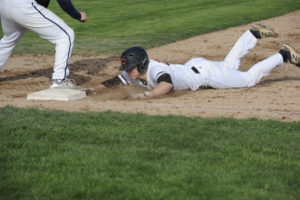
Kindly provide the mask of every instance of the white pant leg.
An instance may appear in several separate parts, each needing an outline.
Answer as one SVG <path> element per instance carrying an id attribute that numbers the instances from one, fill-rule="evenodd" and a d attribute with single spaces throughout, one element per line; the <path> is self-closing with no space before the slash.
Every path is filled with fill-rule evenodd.
<path id="1" fill-rule="evenodd" d="M 248 30 L 240 37 L 226 57 L 224 61 L 224 66 L 233 69 L 238 69 L 240 64 L 240 60 L 255 46 L 258 40 L 253 35 L 253 34 Z"/>
<path id="2" fill-rule="evenodd" d="M 201 58 L 196 58 L 192 59 L 187 63 L 192 65 L 190 66 L 195 66 L 200 72 L 201 76 L 198 77 L 202 79 L 199 82 L 199 86 L 209 86 L 213 88 L 220 89 L 238 88 L 251 87 L 255 85 L 260 81 L 262 77 L 268 76 L 275 67 L 282 65 L 283 61 L 282 57 L 278 52 L 276 54 L 256 64 L 252 67 L 246 72 L 242 72 L 235 69 L 232 69 L 224 66 L 224 62 L 219 62 L 211 61 Z"/>
<path id="3" fill-rule="evenodd" d="M 242 72 L 237 70 L 240 63 L 240 59 L 246 55 L 252 47 L 256 46 L 257 40 L 250 31 L 246 31 L 239 39 L 236 43 L 223 62 L 217 62 L 208 60 L 201 58 L 194 58 L 188 61 L 185 65 L 190 66 L 195 66 L 200 71 L 201 75 L 201 80 L 198 81 L 200 85 L 209 86 L 213 88 L 219 89 L 234 88 L 239 88 L 250 87 L 255 85 L 259 82 L 261 78 L 266 76 L 270 74 L 272 70 L 277 66 L 282 64 L 283 62 L 282 56 L 278 53 L 258 63 L 246 72 Z"/>
<path id="4" fill-rule="evenodd" d="M 282 56 L 278 53 L 276 53 L 276 54 L 256 64 L 252 67 L 246 72 L 242 72 L 237 70 L 231 69 L 224 67 L 222 67 L 222 63 L 216 63 L 215 64 L 215 65 L 210 66 L 211 70 L 215 71 L 213 72 L 209 78 L 209 86 L 219 89 L 226 88 L 238 88 L 251 87 L 257 84 L 261 79 L 262 78 L 268 76 L 274 68 L 278 66 L 283 64 L 283 60 Z M 221 66 L 217 67 L 218 64 Z"/>
<path id="5" fill-rule="evenodd" d="M 63 79 L 67 77 L 69 73 L 68 64 L 71 55 L 74 42 L 74 31 L 70 27 L 65 24 L 65 22 L 58 17 L 52 12 L 50 10 L 39 5 L 33 0 L 25 0 L 21 1 L 17 0 L 0 0 L 6 2 L 6 6 L 8 9 L 7 15 L 16 22 L 24 27 L 29 30 L 33 31 L 41 37 L 48 40 L 56 45 L 55 50 L 56 50 L 55 57 L 54 72 L 52 75 L 52 79 Z"/>
<path id="6" fill-rule="evenodd" d="M 5 18 L 6 17 L 1 17 L 1 21 L 3 33 L 4 33 L 3 37 L 0 41 L 0 70 L 2 70 L 7 62 L 9 57 L 13 51 L 13 50 L 16 45 L 18 41 L 24 34 L 27 30 L 24 28 L 20 26 L 13 21 L 11 21 Z"/>
<path id="7" fill-rule="evenodd" d="M 58 17 L 52 12 L 48 9 L 42 8 L 42 10 L 39 10 L 39 14 L 45 18 L 41 21 L 45 21 L 45 26 L 37 28 L 31 28 L 32 31 L 36 33 L 41 37 L 55 44 L 55 56 L 54 71 L 52 75 L 52 79 L 65 79 L 69 75 L 69 71 L 68 64 L 71 56 L 74 43 L 74 37 L 75 39 L 74 31 L 70 27 L 65 24 L 65 22 Z M 38 9 L 39 5 L 34 8 Z"/>
<path id="8" fill-rule="evenodd" d="M 255 85 L 259 82 L 261 78 L 270 75 L 271 72 L 274 68 L 283 64 L 283 59 L 281 54 L 277 53 L 272 56 L 256 64 L 252 67 L 246 72 L 245 71 L 247 81 L 248 83 L 248 87 L 254 86 Z"/>
<path id="9" fill-rule="evenodd" d="M 224 62 L 215 62 L 211 61 L 205 68 L 208 72 L 209 75 L 207 79 L 207 86 L 209 86 L 216 89 L 222 89 L 239 88 L 248 87 L 248 79 L 247 81 L 245 72 L 242 72 L 235 69 L 228 68 L 224 66 Z"/>

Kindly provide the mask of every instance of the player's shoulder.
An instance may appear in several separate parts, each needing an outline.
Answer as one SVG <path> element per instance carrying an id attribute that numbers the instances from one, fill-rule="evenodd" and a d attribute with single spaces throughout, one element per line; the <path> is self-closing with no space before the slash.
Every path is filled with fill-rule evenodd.
<path id="1" fill-rule="evenodd" d="M 153 70 L 154 69 L 165 68 L 167 65 L 164 63 L 159 62 L 155 60 L 150 59 L 149 62 L 148 69 Z"/>
<path id="2" fill-rule="evenodd" d="M 151 79 L 156 80 L 157 80 L 157 79 L 161 74 L 168 73 L 169 75 L 170 71 L 170 68 L 167 64 L 155 61 L 156 60 L 150 60 L 148 68 L 148 72 Z"/>
<path id="3" fill-rule="evenodd" d="M 149 59 L 149 66 L 151 67 L 160 65 L 161 63 L 155 60 L 151 59 Z"/>

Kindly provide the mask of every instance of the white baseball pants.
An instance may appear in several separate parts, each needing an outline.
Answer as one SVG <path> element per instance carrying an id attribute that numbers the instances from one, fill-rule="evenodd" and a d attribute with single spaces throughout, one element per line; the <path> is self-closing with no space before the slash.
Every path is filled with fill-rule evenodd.
<path id="1" fill-rule="evenodd" d="M 55 61 L 53 70 L 52 79 L 65 79 L 69 74 L 68 63 L 71 55 L 74 42 L 74 31 L 61 19 L 48 9 L 36 3 L 35 0 L 0 0 L 0 11 L 2 28 L 4 35 L 0 42 L 0 70 L 3 69 L 7 61 L 18 41 L 29 29 L 41 37 L 55 44 Z"/>
<path id="2" fill-rule="evenodd" d="M 240 65 L 240 60 L 257 44 L 257 40 L 249 30 L 243 34 L 235 44 L 229 53 L 226 57 L 224 61 L 220 62 L 210 61 L 203 58 L 194 58 L 189 61 L 184 65 L 189 66 L 193 66 L 197 67 L 201 74 L 199 81 L 199 86 L 209 86 L 213 88 L 219 89 L 228 88 L 239 88 L 250 87 L 256 85 L 260 81 L 262 77 L 268 76 L 271 72 L 276 66 L 282 65 L 283 60 L 282 56 L 278 53 L 258 63 L 253 66 L 246 72 L 237 71 Z"/>

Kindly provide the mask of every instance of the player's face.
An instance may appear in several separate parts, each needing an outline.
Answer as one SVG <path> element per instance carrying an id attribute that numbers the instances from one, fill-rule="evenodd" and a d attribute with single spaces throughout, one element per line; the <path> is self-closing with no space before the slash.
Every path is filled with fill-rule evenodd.
<path id="1" fill-rule="evenodd" d="M 132 80 L 135 80 L 139 77 L 139 73 L 136 66 L 135 68 L 134 68 L 130 70 L 126 70 L 126 71 L 129 75 Z"/>

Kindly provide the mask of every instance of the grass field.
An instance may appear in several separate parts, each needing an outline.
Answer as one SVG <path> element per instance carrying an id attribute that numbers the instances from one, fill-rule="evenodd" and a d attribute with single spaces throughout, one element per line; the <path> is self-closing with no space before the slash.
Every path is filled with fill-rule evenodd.
<path id="1" fill-rule="evenodd" d="M 87 2 L 84 0 L 75 0 L 74 4 L 78 10 L 86 11 L 88 19 L 87 23 L 83 24 L 78 22 L 70 17 L 60 9 L 56 1 L 51 1 L 49 8 L 66 21 L 67 24 L 75 30 L 76 36 L 74 53 L 81 54 L 112 53 L 119 54 L 123 49 L 133 45 L 140 45 L 146 48 L 157 46 L 203 33 L 209 32 L 255 21 L 280 15 L 300 8 L 300 0 L 228 0 L 223 1 L 213 0 L 126 0 L 115 0 L 107 1 L 91 0 Z M 54 47 L 47 41 L 41 39 L 32 33 L 27 33 L 24 39 L 19 42 L 15 52 L 18 53 L 54 53 Z"/>
<path id="2" fill-rule="evenodd" d="M 100 113 L 71 113 L 56 111 L 41 111 L 33 109 L 19 109 L 11 107 L 0 108 L 1 139 L 0 144 L 0 200 L 67 199 L 222 199 L 235 200 L 248 199 L 297 200 L 300 195 L 300 146 L 299 123 L 285 123 L 274 121 L 259 121 L 255 119 L 246 120 L 190 118 L 177 116 L 154 116 L 150 117 L 142 114 L 123 114 L 110 112 Z"/>
<path id="3" fill-rule="evenodd" d="M 0 200 L 7 200 L 106 199 L 186 199 L 251 200 L 255 199 L 286 200 L 298 200 L 300 195 L 300 123 L 286 123 L 275 121 L 261 121 L 254 119 L 247 120 L 190 118 L 177 116 L 149 116 L 141 114 L 124 114 L 111 112 L 99 113 L 71 113 L 59 111 L 45 111 L 8 107 L 0 108 Z M 50 9 L 63 18 L 76 31 L 76 41 L 74 52 L 79 54 L 116 53 L 131 45 L 141 45 L 149 48 L 195 35 L 283 14 L 300 8 L 300 0 L 227 0 L 223 1 L 209 0 L 155 0 L 95 1 L 73 0 L 78 9 L 87 12 L 88 20 L 87 24 L 81 24 L 63 13 L 55 1 L 51 1 Z M 15 53 L 53 53 L 55 47 L 29 32 L 18 44 Z"/>

